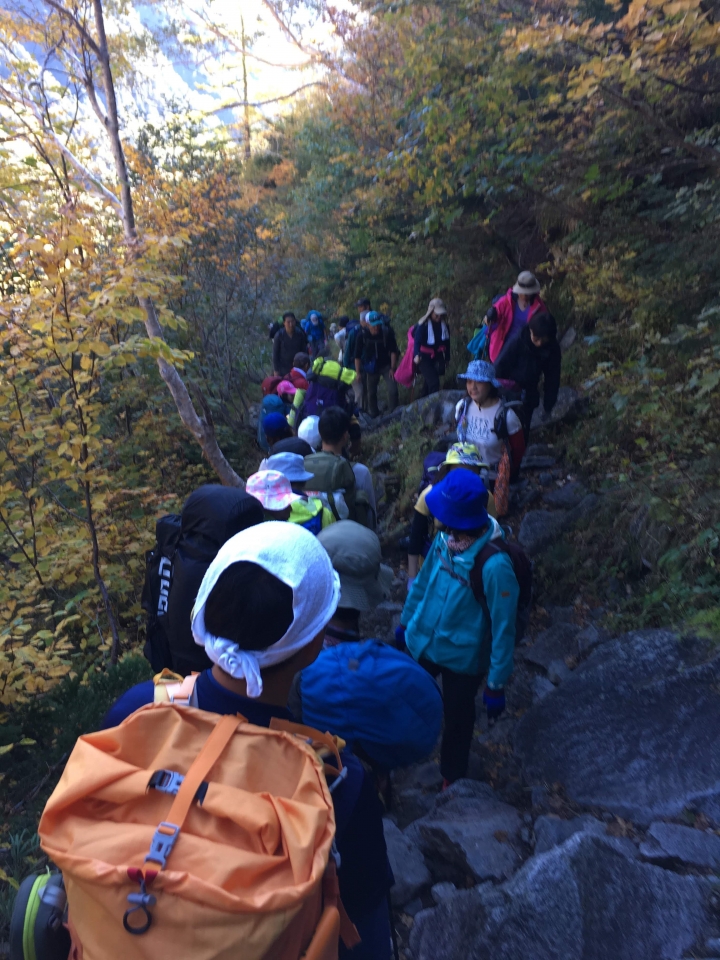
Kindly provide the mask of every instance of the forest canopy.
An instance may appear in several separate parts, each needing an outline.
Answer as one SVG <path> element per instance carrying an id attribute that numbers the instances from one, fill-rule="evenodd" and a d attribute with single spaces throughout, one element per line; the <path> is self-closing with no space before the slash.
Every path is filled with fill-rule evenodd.
<path id="1" fill-rule="evenodd" d="M 314 74 L 276 115 L 241 101 L 235 124 L 166 99 L 161 122 L 138 124 L 121 110 L 139 89 L 137 59 L 170 46 L 191 61 L 229 48 L 250 51 L 246 33 L 190 30 L 179 9 L 157 3 L 156 29 L 127 30 L 125 4 L 98 0 L 43 0 L 0 10 L 1 240 L 0 465 L 0 702 L 8 704 L 46 689 L 68 674 L 84 675 L 142 642 L 144 553 L 153 543 L 155 518 L 178 508 L 186 494 L 203 479 L 236 484 L 256 460 L 250 411 L 269 363 L 268 325 L 286 308 L 348 314 L 361 294 L 394 317 L 400 342 L 431 296 L 442 295 L 450 310 L 458 356 L 495 295 L 523 268 L 537 272 L 562 330 L 573 324 L 584 342 L 582 356 L 567 368 L 594 405 L 582 437 L 585 460 L 609 483 L 641 482 L 648 501 L 672 516 L 684 537 L 658 559 L 657 592 L 643 599 L 642 616 L 656 622 L 669 604 L 661 584 L 672 581 L 682 610 L 708 609 L 719 600 L 716 567 L 720 519 L 706 482 L 717 459 L 720 240 L 720 31 L 718 3 L 701 0 L 548 0 L 530 4 L 502 0 L 360 4 L 339 10 L 322 1 L 264 0 L 274 24 L 302 48 Z M 306 41 L 302 24 L 324 23 L 326 42 Z M 699 480 L 688 467 L 700 461 L 709 465 Z"/>

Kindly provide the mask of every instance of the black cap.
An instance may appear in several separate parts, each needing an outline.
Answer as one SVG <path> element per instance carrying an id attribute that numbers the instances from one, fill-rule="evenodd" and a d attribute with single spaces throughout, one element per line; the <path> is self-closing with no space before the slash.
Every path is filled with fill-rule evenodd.
<path id="1" fill-rule="evenodd" d="M 364 297 L 359 299 L 356 303 L 356 307 L 370 307 L 371 303 L 368 298 Z"/>

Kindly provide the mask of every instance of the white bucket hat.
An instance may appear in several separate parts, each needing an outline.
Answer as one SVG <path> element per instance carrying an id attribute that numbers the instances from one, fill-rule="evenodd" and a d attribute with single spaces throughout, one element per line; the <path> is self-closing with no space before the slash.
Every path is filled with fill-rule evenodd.
<path id="1" fill-rule="evenodd" d="M 530 296 L 539 294 L 541 287 L 540 283 L 532 272 L 528 271 L 524 271 L 519 274 L 517 281 L 511 291 L 516 294 Z"/>

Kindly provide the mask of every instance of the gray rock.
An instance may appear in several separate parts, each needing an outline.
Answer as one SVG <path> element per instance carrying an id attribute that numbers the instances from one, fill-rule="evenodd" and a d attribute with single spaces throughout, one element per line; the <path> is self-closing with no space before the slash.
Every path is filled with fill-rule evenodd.
<path id="1" fill-rule="evenodd" d="M 519 542 L 530 556 L 536 555 L 544 548 L 559 537 L 566 524 L 567 511 L 557 510 L 559 511 L 530 510 L 525 515 L 522 520 L 518 537 Z"/>
<path id="2" fill-rule="evenodd" d="M 558 685 L 569 678 L 573 674 L 563 659 L 556 659 L 551 661 L 548 667 L 548 680 L 555 685 Z"/>
<path id="3" fill-rule="evenodd" d="M 705 948 L 708 953 L 716 953 L 720 956 L 720 938 L 711 938 L 705 941 Z"/>
<path id="4" fill-rule="evenodd" d="M 402 912 L 414 918 L 418 914 L 425 909 L 423 903 L 422 899 L 418 897 L 414 899 L 404 906 Z"/>
<path id="5" fill-rule="evenodd" d="M 570 511 L 567 516 L 567 525 L 570 526 L 590 515 L 595 511 L 601 499 L 599 495 L 593 493 L 589 493 L 581 500 L 579 504 Z"/>
<path id="6" fill-rule="evenodd" d="M 530 456 L 526 454 L 523 459 L 521 465 L 523 469 L 546 469 L 554 466 L 557 462 L 555 457 L 551 456 Z"/>
<path id="7" fill-rule="evenodd" d="M 435 791 L 439 790 L 443 782 L 443 778 L 438 764 L 432 761 L 428 761 L 423 763 L 415 765 L 404 772 L 404 785 L 410 788 L 417 788 Z"/>
<path id="8" fill-rule="evenodd" d="M 507 878 L 519 864 L 520 858 L 512 842 L 517 840 L 522 823 L 516 810 L 498 799 L 494 792 L 488 785 L 468 780 L 460 780 L 438 797 L 430 813 L 410 825 L 404 833 L 421 848 L 435 878 L 464 884 L 469 875 L 478 880 Z"/>
<path id="9" fill-rule="evenodd" d="M 570 798 L 587 806 L 598 806 L 641 824 L 679 815 L 686 806 L 715 798 L 720 802 L 720 683 L 720 656 L 710 643 L 696 639 L 681 642 L 675 634 L 660 629 L 634 632 L 602 645 L 550 696 L 529 708 L 515 729 L 515 747 L 522 760 L 524 776 L 528 782 L 562 782 Z"/>
<path id="10" fill-rule="evenodd" d="M 584 814 L 569 820 L 564 820 L 554 815 L 540 816 L 535 823 L 535 833 L 536 839 L 535 854 L 543 853 L 563 843 L 576 833 L 587 832 L 602 835 L 606 835 L 606 825 L 588 814 Z"/>
<path id="11" fill-rule="evenodd" d="M 538 407 L 534 411 L 531 423 L 531 430 L 534 430 L 570 419 L 575 412 L 579 398 L 579 394 L 572 388 L 566 386 L 560 388 L 558 395 L 557 401 L 550 415 L 543 421 L 541 412 L 543 409 L 542 404 Z"/>
<path id="12" fill-rule="evenodd" d="M 391 890 L 391 900 L 394 905 L 400 907 L 414 899 L 424 888 L 430 885 L 431 877 L 419 848 L 389 819 L 383 819 L 383 825 L 389 860 L 395 880 L 394 885 Z"/>
<path id="13" fill-rule="evenodd" d="M 383 601 L 375 606 L 375 611 L 380 611 L 390 613 L 401 613 L 403 609 L 404 604 L 391 601 Z"/>
<path id="14" fill-rule="evenodd" d="M 551 619 L 553 624 L 560 623 L 575 623 L 576 609 L 572 606 L 547 605 L 546 610 Z"/>
<path id="15" fill-rule="evenodd" d="M 374 458 L 370 465 L 372 470 L 379 470 L 390 465 L 393 460 L 393 455 L 389 452 L 383 452 Z"/>
<path id="16" fill-rule="evenodd" d="M 434 885 L 430 891 L 433 901 L 438 904 L 452 897 L 457 893 L 457 889 L 454 884 L 446 881 Z"/>
<path id="17" fill-rule="evenodd" d="M 464 391 L 456 390 L 450 390 L 437 393 L 420 399 L 404 407 L 401 416 L 401 435 L 404 439 L 419 427 L 433 428 L 442 424 L 448 425 L 451 429 L 455 429 L 455 407 L 458 401 L 466 395 Z"/>
<path id="18" fill-rule="evenodd" d="M 543 494 L 543 500 L 550 506 L 568 509 L 572 509 L 578 505 L 586 495 L 587 491 L 583 484 L 578 481 L 570 481 L 563 486 Z"/>
<path id="19" fill-rule="evenodd" d="M 553 661 L 562 660 L 569 656 L 577 656 L 578 649 L 576 637 L 580 629 L 576 624 L 560 622 L 553 625 L 539 634 L 532 645 L 523 648 L 521 654 L 522 658 L 547 670 Z"/>
<path id="20" fill-rule="evenodd" d="M 532 685 L 533 703 L 537 702 L 555 690 L 555 685 L 551 680 L 545 677 L 538 676 L 533 679 Z"/>
<path id="21" fill-rule="evenodd" d="M 549 794 L 547 788 L 542 785 L 536 785 L 531 788 L 531 802 L 533 813 L 538 814 L 549 810 Z"/>
<path id="22" fill-rule="evenodd" d="M 551 444 L 545 443 L 535 443 L 528 445 L 525 451 L 525 456 L 531 457 L 540 456 L 550 456 L 555 457 L 556 455 L 555 447 Z"/>
<path id="23" fill-rule="evenodd" d="M 549 486 L 553 481 L 553 474 L 548 472 L 541 472 L 538 476 L 539 483 L 543 486 Z"/>
<path id="24" fill-rule="evenodd" d="M 705 900 L 710 886 L 704 878 L 681 876 L 624 855 L 624 849 L 612 839 L 580 832 L 549 852 L 532 858 L 510 881 L 497 888 L 482 887 L 460 892 L 434 909 L 418 914 L 409 943 L 415 960 L 607 960 L 680 960 L 705 933 L 707 922 Z"/>
<path id="25" fill-rule="evenodd" d="M 570 326 L 565 332 L 559 342 L 560 349 L 564 354 L 575 342 L 577 337 L 577 333 L 574 327 Z"/>
<path id="26" fill-rule="evenodd" d="M 578 633 L 576 639 L 579 653 L 582 657 L 596 647 L 610 639 L 610 634 L 604 629 L 591 624 L 584 628 Z"/>
<path id="27" fill-rule="evenodd" d="M 648 831 L 648 841 L 641 846 L 641 853 L 649 859 L 659 861 L 674 860 L 694 867 L 720 869 L 720 836 L 673 823 L 653 822 Z"/>
<path id="28" fill-rule="evenodd" d="M 530 829 L 526 826 L 522 826 L 520 833 L 520 838 L 524 844 L 530 845 L 532 841 L 532 835 Z"/>

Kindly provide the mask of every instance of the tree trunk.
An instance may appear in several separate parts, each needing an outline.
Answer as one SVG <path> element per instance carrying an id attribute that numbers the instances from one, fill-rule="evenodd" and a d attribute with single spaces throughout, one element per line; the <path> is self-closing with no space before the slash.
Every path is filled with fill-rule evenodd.
<path id="1" fill-rule="evenodd" d="M 245 159 L 250 161 L 251 155 L 251 138 L 250 115 L 246 50 L 247 38 L 245 32 L 244 21 L 244 17 L 241 16 L 242 61 L 243 73 L 244 119 L 244 149 Z"/>
<path id="2" fill-rule="evenodd" d="M 125 238 L 132 253 L 138 246 L 138 236 L 135 221 L 133 203 L 126 161 L 120 135 L 118 113 L 104 21 L 102 0 L 93 0 L 94 17 L 96 23 L 99 58 L 106 103 L 106 119 L 105 124 L 114 160 L 116 173 L 120 188 L 121 212 Z M 244 483 L 226 459 L 219 446 L 213 427 L 197 414 L 186 385 L 175 367 L 160 356 L 157 361 L 160 374 L 171 393 L 182 422 L 199 443 L 206 458 L 224 485 L 244 487 Z M 145 326 L 149 337 L 164 340 L 162 331 L 153 302 L 148 298 L 137 298 L 145 314 Z"/>

